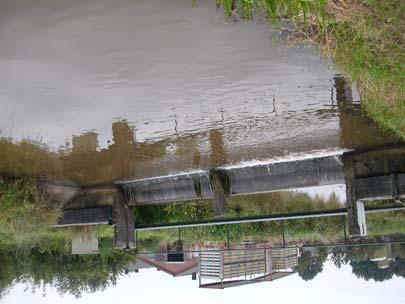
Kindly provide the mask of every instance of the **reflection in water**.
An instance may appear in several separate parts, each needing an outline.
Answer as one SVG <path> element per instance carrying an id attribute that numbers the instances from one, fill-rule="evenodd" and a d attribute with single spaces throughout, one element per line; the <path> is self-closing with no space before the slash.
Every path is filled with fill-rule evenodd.
<path id="1" fill-rule="evenodd" d="M 118 251 L 114 251 L 109 250 L 105 243 L 108 243 L 108 239 L 102 239 L 100 243 L 100 254 L 96 255 L 71 255 L 70 251 L 65 248 L 63 240 L 45 239 L 42 243 L 35 247 L 18 248 L 11 246 L 7 246 L 1 245 L 0 250 L 1 271 L 0 280 L 0 298 L 6 296 L 7 292 L 17 283 L 23 283 L 33 289 L 41 289 L 47 285 L 52 285 L 60 294 L 69 293 L 79 298 L 82 294 L 100 291 L 117 282 L 118 278 L 125 273 L 125 268 L 134 258 L 133 254 Z"/>
<path id="2" fill-rule="evenodd" d="M 229 166 L 242 159 L 232 154 L 233 149 L 226 148 L 223 139 L 224 134 L 222 129 L 216 129 L 196 134 L 185 135 L 174 140 L 167 139 L 151 142 L 135 142 L 135 130 L 125 121 L 119 121 L 112 124 L 113 137 L 107 149 L 100 149 L 98 145 L 98 137 L 96 132 L 88 132 L 78 136 L 73 136 L 71 148 L 65 148 L 57 152 L 52 152 L 45 146 L 29 140 L 19 143 L 14 143 L 11 139 L 0 138 L 0 169 L 3 174 L 41 177 L 52 179 L 70 181 L 81 185 L 107 183 L 119 179 L 142 178 L 169 174 L 185 171 L 206 169 L 222 166 Z M 209 146 L 209 151 L 205 152 L 201 151 L 200 142 L 203 138 L 208 138 Z M 323 152 L 319 150 L 319 155 L 326 154 L 333 154 L 334 150 Z M 363 147 L 370 147 L 368 141 Z M 254 159 L 255 153 L 249 158 Z M 262 160 L 266 164 L 266 158 Z"/>
<path id="3" fill-rule="evenodd" d="M 272 281 L 283 280 L 287 277 L 296 274 L 303 280 L 310 281 L 322 273 L 324 265 L 329 260 L 335 267 L 334 274 L 346 265 L 350 267 L 354 276 L 362 280 L 380 282 L 392 279 L 394 276 L 405 278 L 405 243 L 386 243 L 363 245 L 312 247 L 293 246 L 282 248 L 271 247 L 271 244 L 261 244 L 243 243 L 230 250 L 221 250 L 213 248 L 200 248 L 196 251 L 170 251 L 159 253 L 134 255 L 129 253 L 106 251 L 105 240 L 102 241 L 100 255 L 70 255 L 60 244 L 50 243 L 46 251 L 38 251 L 37 247 L 16 254 L 15 249 L 4 247 L 0 248 L 0 257 L 2 264 L 2 275 L 0 279 L 0 295 L 5 296 L 13 284 L 20 282 L 31 285 L 33 289 L 48 285 L 52 286 L 61 294 L 68 293 L 78 297 L 85 293 L 101 291 L 113 284 L 119 283 L 121 277 L 134 272 L 141 277 L 146 269 L 155 268 L 167 274 L 166 278 L 186 276 L 193 280 L 199 280 L 193 286 L 203 288 L 226 288 L 258 283 L 273 284 Z"/>
<path id="4" fill-rule="evenodd" d="M 71 142 L 59 147 L 58 151 L 37 141 L 27 139 L 19 142 L 10 138 L 0 137 L 0 168 L 1 172 L 13 175 L 21 175 L 38 176 L 61 180 L 66 180 L 80 184 L 95 184 L 111 182 L 118 179 L 151 177 L 185 171 L 213 168 L 220 166 L 227 166 L 248 160 L 261 160 L 272 159 L 276 157 L 291 156 L 292 152 L 303 152 L 307 154 L 320 149 L 331 148 L 365 148 L 383 144 L 401 143 L 400 140 L 391 135 L 381 133 L 367 118 L 362 116 L 359 101 L 353 99 L 352 89 L 346 80 L 341 77 L 335 77 L 336 98 L 339 112 L 339 144 L 335 145 L 324 144 L 320 146 L 308 139 L 309 146 L 292 145 L 292 147 L 286 146 L 275 139 L 270 145 L 266 143 L 251 145 L 246 142 L 246 146 L 236 144 L 234 138 L 229 139 L 229 131 L 225 125 L 206 128 L 197 132 L 188 133 L 151 140 L 141 141 L 136 140 L 137 135 L 135 126 L 125 120 L 116 121 L 112 123 L 112 139 L 107 141 L 107 145 L 100 145 L 99 134 L 95 131 L 88 131 L 78 135 L 73 135 Z M 238 130 L 232 137 L 241 138 L 245 137 L 246 130 Z M 328 109 L 320 111 L 317 115 L 323 115 L 329 111 L 336 111 Z M 260 138 L 272 137 L 270 134 Z M 284 140 L 292 140 L 287 136 Z"/>

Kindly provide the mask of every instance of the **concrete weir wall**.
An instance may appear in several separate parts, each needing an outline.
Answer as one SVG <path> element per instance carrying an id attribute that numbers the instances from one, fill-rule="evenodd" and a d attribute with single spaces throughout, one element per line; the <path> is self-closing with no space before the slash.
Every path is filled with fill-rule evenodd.
<path id="1" fill-rule="evenodd" d="M 301 160 L 262 164 L 252 166 L 221 168 L 195 173 L 182 174 L 146 179 L 121 181 L 115 182 L 123 189 L 126 201 L 131 205 L 171 202 L 204 198 L 214 198 L 214 192 L 222 191 L 229 195 L 238 195 L 265 192 L 269 192 L 287 189 L 342 183 L 344 182 L 342 155 L 337 155 L 322 157 Z M 214 175 L 222 179 L 223 190 L 217 187 L 212 187 L 212 179 Z"/>
<path id="2" fill-rule="evenodd" d="M 197 199 L 202 198 L 212 198 L 213 194 L 211 190 L 209 176 L 209 172 L 198 172 L 196 173 L 192 173 L 182 174 L 145 179 L 124 181 L 119 181 L 115 183 L 124 189 L 123 190 L 125 198 L 129 205 L 157 203 Z"/>
<path id="3" fill-rule="evenodd" d="M 405 146 L 395 146 L 363 151 L 352 151 L 339 155 L 332 155 L 300 159 L 298 160 L 263 163 L 252 165 L 214 168 L 206 171 L 193 172 L 145 179 L 119 181 L 115 183 L 120 186 L 124 193 L 125 199 L 130 205 L 137 205 L 180 201 L 204 198 L 212 198 L 220 214 L 222 209 L 221 204 L 227 196 L 243 195 L 335 184 L 346 184 L 346 188 L 350 194 L 346 201 L 351 201 L 384 198 L 403 198 L 405 189 Z"/>
<path id="4" fill-rule="evenodd" d="M 344 181 L 342 158 L 340 155 L 331 156 L 301 160 L 275 163 L 246 167 L 228 169 L 220 169 L 228 176 L 229 190 L 230 195 L 236 195 L 284 190 L 298 188 L 325 185 L 343 183 Z"/>

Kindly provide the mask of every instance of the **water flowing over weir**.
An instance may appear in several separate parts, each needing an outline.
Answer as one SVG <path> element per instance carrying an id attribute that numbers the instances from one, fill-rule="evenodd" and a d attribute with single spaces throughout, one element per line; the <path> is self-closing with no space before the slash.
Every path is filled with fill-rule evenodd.
<path id="1" fill-rule="evenodd" d="M 229 184 L 229 194 L 236 195 L 275 191 L 298 188 L 316 186 L 344 183 L 342 155 L 335 155 L 326 157 L 312 158 L 302 160 L 265 164 L 255 166 L 225 169 L 220 169 L 224 175 L 228 176 Z"/>
<path id="2" fill-rule="evenodd" d="M 344 182 L 342 155 L 333 155 L 332 156 L 314 157 L 301 160 L 286 161 L 236 167 L 228 167 L 215 168 L 205 171 L 179 174 L 146 179 L 117 181 L 116 184 L 122 187 L 127 201 L 131 205 L 171 202 L 213 197 L 215 190 L 210 181 L 213 175 L 218 175 L 222 183 L 223 191 L 229 195 L 240 195 L 283 190 L 324 185 L 339 184 Z"/>
<path id="3" fill-rule="evenodd" d="M 157 203 L 205 198 L 212 198 L 213 194 L 211 190 L 209 179 L 209 173 L 205 171 L 194 173 L 187 173 L 146 179 L 123 181 L 116 182 L 116 184 L 120 185 L 123 189 L 126 200 L 131 204 L 142 204 Z"/>

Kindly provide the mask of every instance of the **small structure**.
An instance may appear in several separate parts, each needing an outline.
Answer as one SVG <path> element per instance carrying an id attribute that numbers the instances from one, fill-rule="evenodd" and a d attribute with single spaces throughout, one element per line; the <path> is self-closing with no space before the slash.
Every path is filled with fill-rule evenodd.
<path id="1" fill-rule="evenodd" d="M 194 277 L 198 270 L 198 259 L 194 256 L 189 259 L 182 261 L 168 261 L 168 256 L 165 252 L 164 254 L 156 254 L 150 255 L 148 254 L 140 255 L 137 257 L 139 264 L 139 266 L 135 269 L 136 273 L 139 269 L 144 268 L 154 267 L 158 270 L 164 271 L 166 273 L 174 277 L 185 276 L 190 275 Z M 147 265 L 147 267 L 140 267 L 143 265 Z"/>
<path id="2" fill-rule="evenodd" d="M 115 186 L 102 186 L 98 187 L 83 188 L 78 194 L 65 204 L 63 213 L 57 224 L 51 227 L 83 226 L 98 225 L 105 225 L 109 224 L 114 226 L 114 233 L 113 248 L 120 249 L 135 248 L 134 218 L 132 210 L 125 204 L 123 197 L 119 188 Z"/>
<path id="3" fill-rule="evenodd" d="M 194 281 L 196 274 L 198 270 L 198 253 L 190 251 L 184 251 L 183 243 L 180 239 L 161 248 L 160 252 L 153 253 L 149 254 L 142 254 L 137 257 L 137 261 L 134 267 L 131 267 L 137 272 L 143 268 L 147 268 L 154 267 L 158 270 L 161 270 L 175 277 L 182 276 L 191 275 Z"/>
<path id="4" fill-rule="evenodd" d="M 378 268 L 381 269 L 385 269 L 389 267 L 392 261 L 392 255 L 391 244 L 386 244 L 375 250 L 370 261 L 372 261 L 376 263 Z"/>
<path id="5" fill-rule="evenodd" d="M 112 219 L 112 208 L 108 206 L 102 207 L 89 208 L 75 209 L 68 209 L 64 210 L 62 215 L 57 224 L 52 227 L 83 226 L 98 225 L 106 224 L 105 225 L 110 223 Z"/>
<path id="6" fill-rule="evenodd" d="M 98 246 L 98 239 L 95 228 L 94 226 L 86 226 L 77 230 L 72 239 L 72 254 L 95 254 L 99 253 Z"/>

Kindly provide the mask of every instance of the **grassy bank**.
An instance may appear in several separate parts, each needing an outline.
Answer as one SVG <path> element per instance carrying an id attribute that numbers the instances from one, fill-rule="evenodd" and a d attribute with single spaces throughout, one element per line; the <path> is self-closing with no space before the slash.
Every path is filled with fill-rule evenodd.
<path id="1" fill-rule="evenodd" d="M 234 20 L 249 19 L 258 14 L 266 16 L 275 24 L 279 19 L 289 18 L 296 26 L 292 38 L 309 41 L 317 46 L 326 56 L 330 57 L 339 70 L 352 81 L 356 83 L 362 100 L 362 107 L 372 120 L 385 129 L 393 131 L 405 140 L 405 75 L 404 65 L 405 37 L 405 2 L 400 0 L 269 0 L 217 0 L 218 7 L 222 7 L 227 15 Z"/>
<path id="2" fill-rule="evenodd" d="M 48 237 L 62 238 L 64 234 L 58 231 L 50 231 L 49 226 L 55 223 L 60 213 L 60 203 L 51 200 L 43 195 L 36 185 L 34 180 L 29 178 L 0 177 L 0 241 L 7 243 L 20 244 L 28 240 L 34 243 L 38 240 Z"/>
<path id="3" fill-rule="evenodd" d="M 396 132 L 400 136 L 405 140 L 405 84 L 404 55 L 405 48 L 404 41 L 405 21 L 402 16 L 405 12 L 405 2 L 400 0 L 370 0 L 366 1 L 338 1 L 330 5 L 328 9 L 330 20 L 324 24 L 315 40 L 336 65 L 341 70 L 357 83 L 362 100 L 362 105 L 372 119 L 382 127 Z"/>

